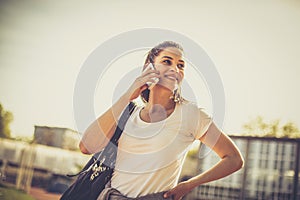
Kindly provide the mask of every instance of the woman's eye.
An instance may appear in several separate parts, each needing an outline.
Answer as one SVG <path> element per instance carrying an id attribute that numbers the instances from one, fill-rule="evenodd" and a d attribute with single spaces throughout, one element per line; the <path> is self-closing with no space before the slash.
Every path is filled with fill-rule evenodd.
<path id="1" fill-rule="evenodd" d="M 178 66 L 177 64 L 178 68 L 183 69 L 184 67 L 184 65 L 183 64 L 179 64 Z"/>
<path id="2" fill-rule="evenodd" d="M 169 65 L 171 64 L 171 61 L 169 60 L 164 60 L 163 62 Z"/>

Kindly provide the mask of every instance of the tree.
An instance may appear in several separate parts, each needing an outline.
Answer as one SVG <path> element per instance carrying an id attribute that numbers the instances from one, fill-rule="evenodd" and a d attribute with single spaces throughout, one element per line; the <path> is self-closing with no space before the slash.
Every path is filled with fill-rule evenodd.
<path id="1" fill-rule="evenodd" d="M 296 138 L 300 138 L 300 134 L 299 130 L 296 125 L 292 122 L 289 122 L 281 126 L 280 125 L 280 119 L 274 120 L 268 123 L 264 121 L 264 120 L 260 115 L 253 120 L 243 125 L 243 128 L 246 132 L 246 134 L 250 134 L 253 136 L 274 137 L 281 137 Z"/>
<path id="2" fill-rule="evenodd" d="M 283 136 L 289 136 L 289 135 L 294 138 L 300 138 L 300 134 L 299 130 L 294 123 L 290 122 L 289 122 L 283 126 L 282 129 Z"/>
<path id="3" fill-rule="evenodd" d="M 13 114 L 11 112 L 4 110 L 4 109 L 1 103 L 0 104 L 0 137 L 3 138 L 9 138 L 11 137 L 11 133 L 9 125 L 13 120 Z"/>

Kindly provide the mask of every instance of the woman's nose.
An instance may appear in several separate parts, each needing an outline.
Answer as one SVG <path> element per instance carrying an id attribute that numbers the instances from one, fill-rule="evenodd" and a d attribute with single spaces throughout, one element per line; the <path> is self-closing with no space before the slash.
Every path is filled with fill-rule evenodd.
<path id="1" fill-rule="evenodd" d="M 170 71 L 177 72 L 179 72 L 179 70 L 177 66 L 178 65 L 172 65 Z"/>

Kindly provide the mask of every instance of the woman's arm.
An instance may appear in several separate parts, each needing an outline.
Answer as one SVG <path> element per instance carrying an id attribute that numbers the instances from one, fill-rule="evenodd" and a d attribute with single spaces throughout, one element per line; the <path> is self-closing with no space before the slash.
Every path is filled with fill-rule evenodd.
<path id="1" fill-rule="evenodd" d="M 89 154 L 97 152 L 101 150 L 108 142 L 112 136 L 115 130 L 116 126 L 116 122 L 121 113 L 126 106 L 129 102 L 129 98 L 124 95 L 110 108 L 90 125 L 84 133 L 82 138 L 79 144 L 79 147 L 82 153 L 87 154 Z"/>
<path id="2" fill-rule="evenodd" d="M 229 137 L 224 134 L 223 132 L 218 129 L 214 123 L 212 123 L 209 128 L 207 132 L 200 139 L 204 144 L 208 146 L 216 152 L 221 159 L 217 164 L 207 171 L 189 180 L 190 187 L 195 187 L 208 182 L 219 179 L 231 174 L 236 171 L 240 169 L 243 165 L 243 159 L 240 152 L 236 146 Z"/>
<path id="3" fill-rule="evenodd" d="M 87 129 L 84 133 L 79 145 L 81 152 L 85 154 L 89 154 L 97 152 L 104 148 L 114 133 L 116 127 L 117 121 L 122 112 L 128 104 L 131 101 L 137 98 L 143 90 L 147 89 L 146 82 L 154 82 L 153 78 L 159 78 L 159 72 L 156 70 L 150 70 L 145 71 L 138 77 L 136 79 L 133 83 L 121 98 L 110 108 L 103 114 L 94 121 Z"/>
<path id="4" fill-rule="evenodd" d="M 199 140 L 215 151 L 221 159 L 218 163 L 208 170 L 192 178 L 187 181 L 181 183 L 177 186 L 171 190 L 167 192 L 165 197 L 174 196 L 174 199 L 179 199 L 185 195 L 190 191 L 196 187 L 202 184 L 219 179 L 231 174 L 236 171 L 240 169 L 243 165 L 243 159 L 240 152 L 236 146 L 229 137 L 224 134 L 223 132 L 218 129 L 214 123 L 212 123 L 205 134 Z"/>

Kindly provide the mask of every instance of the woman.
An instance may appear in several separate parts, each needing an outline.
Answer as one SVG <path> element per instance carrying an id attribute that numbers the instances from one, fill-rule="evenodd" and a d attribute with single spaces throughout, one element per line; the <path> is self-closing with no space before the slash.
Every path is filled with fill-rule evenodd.
<path id="1" fill-rule="evenodd" d="M 180 86 L 184 77 L 185 63 L 183 59 L 183 48 L 175 42 L 166 41 L 156 46 L 149 51 L 142 73 L 114 105 L 89 126 L 80 143 L 80 150 L 86 154 L 94 153 L 102 149 L 108 142 L 115 130 L 118 118 L 128 103 L 140 96 L 146 105 L 136 108 L 127 123 L 119 142 L 116 164 L 110 187 L 102 192 L 99 198 L 104 199 L 128 199 L 132 198 L 145 199 L 180 199 L 196 187 L 205 183 L 222 178 L 240 169 L 243 164 L 243 159 L 238 149 L 224 133 L 218 129 L 210 117 L 201 109 L 194 104 L 182 98 L 180 92 Z M 214 150 L 221 159 L 217 164 L 207 171 L 181 183 L 177 183 L 188 147 L 197 139 Z M 150 69 L 149 64 L 153 64 L 155 68 Z"/>

